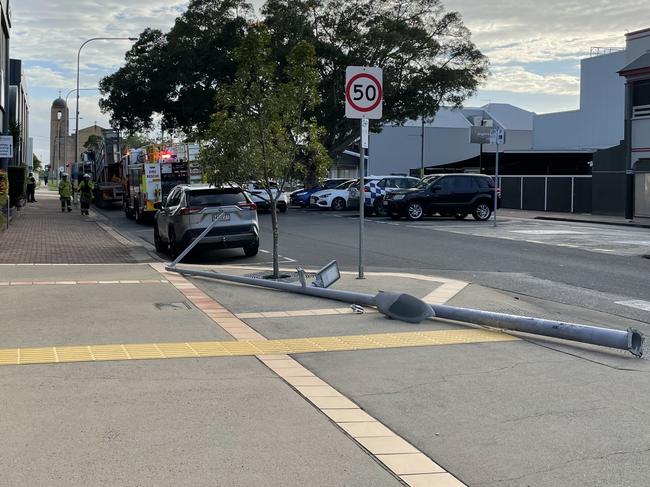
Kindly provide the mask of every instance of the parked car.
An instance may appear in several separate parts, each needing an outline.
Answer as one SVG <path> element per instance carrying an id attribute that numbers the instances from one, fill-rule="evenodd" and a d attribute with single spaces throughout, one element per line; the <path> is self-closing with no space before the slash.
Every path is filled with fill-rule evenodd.
<path id="1" fill-rule="evenodd" d="M 350 196 L 350 188 L 359 180 L 349 180 L 332 189 L 322 190 L 311 195 L 310 200 L 310 207 L 315 207 L 340 211 L 344 210 L 349 207 L 348 200 Z"/>
<path id="2" fill-rule="evenodd" d="M 383 202 L 387 194 L 399 189 L 408 189 L 416 187 L 419 183 L 421 179 L 407 176 L 387 176 L 383 177 L 379 176 L 380 179 L 372 179 L 364 185 L 365 199 L 365 209 L 368 215 L 375 213 L 379 216 L 388 216 L 387 207 L 384 207 Z"/>
<path id="3" fill-rule="evenodd" d="M 339 178 L 337 179 L 328 179 L 324 181 L 319 185 L 310 189 L 302 189 L 295 191 L 290 194 L 290 201 L 292 205 L 299 206 L 304 208 L 310 205 L 310 199 L 313 194 L 320 191 L 334 189 L 338 186 L 347 181 L 348 180 Z"/>
<path id="4" fill-rule="evenodd" d="M 490 218 L 494 204 L 494 180 L 489 176 L 473 174 L 449 174 L 428 176 L 416 188 L 399 190 L 388 193 L 384 199 L 384 205 L 387 209 L 388 214 L 394 219 L 405 217 L 411 220 L 419 220 L 425 216 L 437 214 L 454 216 L 458 219 L 465 219 L 470 212 L 476 220 L 484 221 Z M 500 206 L 500 193 L 496 204 Z"/>
<path id="5" fill-rule="evenodd" d="M 158 210 L 155 216 L 154 231 L 155 250 L 162 252 L 168 249 L 171 257 L 175 258 L 214 221 L 219 222 L 198 245 L 203 248 L 242 248 L 247 256 L 256 256 L 259 248 L 259 228 L 255 204 L 243 189 L 235 186 L 217 187 L 209 185 L 180 185 L 173 188 L 168 197 L 156 205 Z"/>
<path id="6" fill-rule="evenodd" d="M 257 205 L 258 210 L 262 210 L 266 211 L 270 210 L 270 203 L 267 191 L 260 183 L 252 181 L 248 185 L 247 192 L 252 201 Z M 284 213 L 287 211 L 289 199 L 286 193 L 282 191 L 277 202 L 277 207 L 279 212 Z M 271 183 L 271 190 L 274 197 L 276 197 L 278 190 L 277 183 Z"/>

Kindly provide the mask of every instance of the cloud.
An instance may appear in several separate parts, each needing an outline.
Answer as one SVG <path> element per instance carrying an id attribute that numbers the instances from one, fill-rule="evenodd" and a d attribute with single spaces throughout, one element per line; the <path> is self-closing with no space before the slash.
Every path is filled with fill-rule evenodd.
<path id="1" fill-rule="evenodd" d="M 580 91 L 580 77 L 564 74 L 538 74 L 531 72 L 520 66 L 499 66 L 492 69 L 492 74 L 489 78 L 487 83 L 483 88 L 487 90 L 512 92 L 517 93 L 540 94 L 569 95 L 579 95 Z"/>
<path id="2" fill-rule="evenodd" d="M 560 96 L 563 104 L 573 97 L 576 108 L 578 84 L 574 69 L 568 70 L 567 66 L 575 66 L 581 58 L 587 56 L 591 46 L 624 46 L 623 33 L 650 26 L 647 3 L 637 0 L 591 0 L 504 0 L 488 2 L 473 0 L 441 0 L 447 9 L 459 11 L 473 34 L 473 40 L 490 59 L 492 75 L 482 91 L 488 91 L 492 99 L 497 89 L 500 98 L 492 101 L 513 102 L 525 100 L 542 112 L 547 99 Z M 190 0 L 19 0 L 12 2 L 13 20 L 11 56 L 25 61 L 32 103 L 32 134 L 49 135 L 49 107 L 60 89 L 64 95 L 75 85 L 77 51 L 84 40 L 94 37 L 135 37 L 146 27 L 168 30 L 176 18 L 186 7 Z M 96 87 L 100 78 L 119 67 L 130 44 L 126 41 L 96 41 L 84 48 L 81 58 L 81 86 Z M 106 117 L 99 113 L 96 94 L 87 93 L 83 98 L 81 112 L 86 121 L 107 123 Z M 47 158 L 49 150 L 47 138 L 36 138 L 36 149 Z M 537 71 L 534 64 L 558 61 L 557 71 Z M 258 8 L 262 2 L 254 0 L 253 4 Z"/>

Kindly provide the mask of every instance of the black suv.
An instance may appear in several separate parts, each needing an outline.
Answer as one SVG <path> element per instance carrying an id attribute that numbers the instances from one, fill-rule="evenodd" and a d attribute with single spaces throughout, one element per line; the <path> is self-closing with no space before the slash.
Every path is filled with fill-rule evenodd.
<path id="1" fill-rule="evenodd" d="M 494 204 L 494 180 L 489 176 L 473 174 L 431 175 L 423 179 L 416 188 L 394 191 L 386 195 L 384 202 L 390 216 L 394 219 L 405 217 L 411 220 L 419 220 L 425 216 L 438 213 L 444 216 L 453 216 L 459 219 L 464 219 L 470 212 L 476 220 L 484 221 L 490 218 Z M 500 194 L 496 203 L 500 206 Z"/>

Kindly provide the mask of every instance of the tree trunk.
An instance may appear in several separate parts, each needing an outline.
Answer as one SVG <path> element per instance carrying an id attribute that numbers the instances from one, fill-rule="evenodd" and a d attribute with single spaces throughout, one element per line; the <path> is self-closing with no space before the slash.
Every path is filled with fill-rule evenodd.
<path id="1" fill-rule="evenodd" d="M 272 224 L 273 246 L 272 252 L 273 268 L 273 278 L 278 280 L 279 276 L 279 232 L 278 225 L 277 202 L 276 198 L 270 198 L 270 208 Z"/>

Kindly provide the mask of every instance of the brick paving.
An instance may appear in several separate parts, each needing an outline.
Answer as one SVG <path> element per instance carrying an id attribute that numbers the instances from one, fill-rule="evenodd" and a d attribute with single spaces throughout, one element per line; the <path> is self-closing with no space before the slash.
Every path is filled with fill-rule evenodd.
<path id="1" fill-rule="evenodd" d="M 79 208 L 74 206 L 71 213 L 62 213 L 57 193 L 43 190 L 36 193 L 37 203 L 31 203 L 21 210 L 19 217 L 14 220 L 8 229 L 0 234 L 0 264 L 42 263 L 53 264 L 92 264 L 115 263 L 132 263 L 136 262 L 126 247 L 100 228 L 92 217 L 81 217 Z"/>

